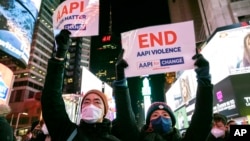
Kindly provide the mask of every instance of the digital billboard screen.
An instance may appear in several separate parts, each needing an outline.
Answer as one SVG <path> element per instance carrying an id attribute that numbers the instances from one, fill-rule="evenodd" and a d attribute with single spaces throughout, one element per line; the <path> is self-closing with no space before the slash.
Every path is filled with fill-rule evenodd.
<path id="1" fill-rule="evenodd" d="M 220 30 L 215 31 L 213 35 L 202 50 L 202 53 L 207 60 L 209 60 L 210 64 L 210 72 L 212 76 L 212 83 L 215 84 L 227 77 L 227 76 L 245 73 L 250 73 L 250 27 L 247 22 L 243 24 L 241 23 L 239 24 L 231 25 L 223 27 L 217 28 Z"/>
<path id="2" fill-rule="evenodd" d="M 0 99 L 1 99 L 7 102 L 8 104 L 9 99 L 12 86 L 14 77 L 13 71 L 12 71 L 6 66 L 0 63 Z"/>
<path id="3" fill-rule="evenodd" d="M 37 17 L 39 13 L 41 2 L 41 0 L 1 0 L 0 3 L 0 51 L 12 57 L 22 64 L 20 65 L 27 66 L 30 55 L 30 51 L 32 39 L 33 32 Z"/>
<path id="4" fill-rule="evenodd" d="M 231 118 L 236 117 L 240 115 L 238 109 L 241 107 L 237 107 L 236 103 L 237 103 L 236 99 L 235 98 L 236 94 L 233 87 L 230 77 L 229 75 L 228 77 L 227 77 L 215 85 L 214 84 L 213 103 L 213 112 L 216 113 L 220 113 L 227 116 L 229 118 Z"/>
<path id="5" fill-rule="evenodd" d="M 243 73 L 245 74 L 241 74 L 230 76 L 231 80 L 234 90 L 236 102 L 237 106 L 239 110 L 240 116 L 245 116 L 250 115 L 250 73 Z"/>

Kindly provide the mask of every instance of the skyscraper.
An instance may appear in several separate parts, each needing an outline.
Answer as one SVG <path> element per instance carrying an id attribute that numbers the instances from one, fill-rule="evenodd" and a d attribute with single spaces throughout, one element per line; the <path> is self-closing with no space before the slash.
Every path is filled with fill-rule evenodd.
<path id="1" fill-rule="evenodd" d="M 30 55 L 30 58 L 27 67 L 23 67 L 18 64 L 11 56 L 1 55 L 0 62 L 4 64 L 10 68 L 14 72 L 15 76 L 15 80 L 13 86 L 10 99 L 10 105 L 12 109 L 12 112 L 8 118 L 9 120 L 13 121 L 13 126 L 16 125 L 17 119 L 19 115 L 21 117 L 18 124 L 18 128 L 24 127 L 24 130 L 19 130 L 19 134 L 25 133 L 32 122 L 41 118 L 41 107 L 40 102 L 41 92 L 43 88 L 46 72 L 48 59 L 53 55 L 53 51 L 55 51 L 54 41 L 54 37 L 52 25 L 52 16 L 54 11 L 57 7 L 62 1 L 60 0 L 43 0 L 41 5 L 39 17 L 37 19 L 32 40 Z M 89 68 L 90 44 L 90 37 L 83 37 L 81 38 L 72 38 L 72 44 L 69 50 L 69 56 L 66 64 L 65 82 L 64 93 L 76 93 L 80 91 L 80 68 L 83 67 Z M 29 115 L 18 114 L 20 113 L 26 113 Z"/>
<path id="2" fill-rule="evenodd" d="M 43 0 L 42 5 L 41 3 L 40 13 L 37 19 L 33 34 L 33 39 L 31 45 L 30 56 L 27 67 L 20 66 L 13 58 L 4 54 L 1 54 L 0 61 L 3 65 L 4 64 L 9 67 L 15 73 L 15 78 L 13 86 L 9 103 L 12 109 L 12 114 L 7 118 L 12 121 L 13 125 L 12 126 L 18 125 L 18 128 L 23 128 L 22 130 L 18 130 L 18 134 L 24 134 L 28 129 L 32 122 L 40 119 L 41 113 L 40 101 L 39 100 L 43 86 L 46 73 L 47 64 L 47 60 L 51 57 L 54 40 L 52 26 L 52 16 L 53 12 L 59 3 L 59 0 Z M 19 123 L 17 120 L 18 116 L 20 116 Z M 22 18 L 21 16 L 16 18 Z M 21 113 L 27 113 L 25 114 L 19 114 Z"/>

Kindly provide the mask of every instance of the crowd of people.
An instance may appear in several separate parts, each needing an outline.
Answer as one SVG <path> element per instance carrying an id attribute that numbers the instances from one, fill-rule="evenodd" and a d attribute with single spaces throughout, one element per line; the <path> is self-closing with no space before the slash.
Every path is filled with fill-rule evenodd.
<path id="1" fill-rule="evenodd" d="M 71 122 L 66 112 L 64 102 L 62 98 L 63 76 L 64 71 L 65 57 L 71 42 L 70 37 L 70 32 L 66 30 L 63 30 L 55 37 L 58 49 L 56 55 L 49 60 L 48 63 L 47 73 L 41 100 L 43 116 L 45 122 L 52 140 L 69 140 L 78 141 L 82 140 L 95 141 L 205 141 L 210 133 L 213 114 L 212 104 L 213 92 L 213 86 L 211 83 L 211 77 L 209 73 L 209 62 L 200 53 L 193 56 L 195 62 L 198 86 L 197 87 L 196 101 L 195 110 L 190 124 L 183 138 L 177 128 L 175 128 L 176 118 L 171 108 L 164 102 L 154 102 L 148 110 L 146 118 L 146 124 L 140 129 L 137 128 L 135 116 L 132 109 L 131 101 L 124 71 L 129 65 L 123 58 L 123 49 L 116 64 L 116 79 L 113 84 L 113 94 L 115 98 L 117 112 L 115 121 L 113 123 L 104 117 L 107 113 L 108 105 L 107 100 L 103 92 L 94 89 L 87 92 L 83 97 L 81 105 L 81 120 L 79 126 L 75 123 Z"/>
<path id="2" fill-rule="evenodd" d="M 123 54 L 125 50 L 121 51 L 115 66 L 116 78 L 112 85 L 114 95 L 116 104 L 116 117 L 114 121 L 111 121 L 105 117 L 108 111 L 109 105 L 104 93 L 96 89 L 92 89 L 85 93 L 82 99 L 80 114 L 81 119 L 79 124 L 72 122 L 68 116 L 62 96 L 62 92 L 65 66 L 65 58 L 69 47 L 71 43 L 70 34 L 69 30 L 62 30 L 55 38 L 57 46 L 57 51 L 54 57 L 48 60 L 48 64 L 47 73 L 41 99 L 42 111 L 42 115 L 43 119 L 33 123 L 31 129 L 27 134 L 25 141 L 230 141 L 229 133 L 230 129 L 230 125 L 237 123 L 232 120 L 228 120 L 224 115 L 218 114 L 213 114 L 213 86 L 211 83 L 211 77 L 209 73 L 209 62 L 204 58 L 202 54 L 195 54 L 192 58 L 194 60 L 195 71 L 197 75 L 197 86 L 195 107 L 189 127 L 186 129 L 185 134 L 181 134 L 179 130 L 175 128 L 176 118 L 173 111 L 165 102 L 161 101 L 153 102 L 146 113 L 146 123 L 140 130 L 137 126 L 135 116 L 133 112 L 125 70 L 129 65 L 123 58 Z M 3 104 L 0 104 L 1 111 L 0 116 L 0 141 L 11 141 L 15 138 L 12 130 L 4 117 L 4 116 L 10 112 L 10 108 L 6 104 L 2 111 Z"/>

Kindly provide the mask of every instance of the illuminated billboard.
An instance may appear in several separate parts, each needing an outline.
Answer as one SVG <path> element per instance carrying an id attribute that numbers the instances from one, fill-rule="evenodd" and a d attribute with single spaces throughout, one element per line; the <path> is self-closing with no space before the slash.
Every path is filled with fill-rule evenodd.
<path id="1" fill-rule="evenodd" d="M 250 73 L 250 26 L 246 23 L 240 23 L 242 24 L 237 24 L 218 28 L 211 37 L 202 51 L 202 53 L 205 57 L 210 63 L 210 72 L 212 76 L 212 83 L 215 84 L 227 77 L 227 76 L 232 75 L 246 73 Z"/>
<path id="2" fill-rule="evenodd" d="M 13 81 L 14 76 L 13 72 L 6 66 L 0 63 L 0 99 L 1 99 L 7 102 L 8 104 L 9 99 L 12 86 L 14 79 Z"/>
<path id="3" fill-rule="evenodd" d="M 188 106 L 192 103 L 189 102 L 196 97 L 197 82 L 196 81 L 196 75 L 193 69 L 189 70 L 185 70 L 175 82 L 167 92 L 165 97 L 168 104 L 173 110 L 175 110 L 183 106 L 183 105 Z"/>
<path id="4" fill-rule="evenodd" d="M 33 32 L 36 21 L 36 19 L 38 15 L 41 3 L 41 0 L 1 0 L 0 3 L 0 51 L 12 57 L 22 64 L 20 65 L 27 66 L 30 55 L 30 51 L 32 39 Z"/>
<path id="5" fill-rule="evenodd" d="M 174 111 L 174 114 L 176 118 L 176 127 L 179 129 L 183 129 L 188 128 L 189 124 L 188 118 L 187 115 L 186 107 L 184 106 L 183 106 L 178 109 Z"/>
<path id="6" fill-rule="evenodd" d="M 241 73 L 243 74 L 232 75 L 227 77 L 214 86 L 214 92 L 213 107 L 214 113 L 220 113 L 227 116 L 229 118 L 241 116 L 245 116 L 250 115 L 250 73 Z"/>
<path id="7" fill-rule="evenodd" d="M 213 85 L 214 83 L 213 106 L 213 113 L 220 113 L 230 118 L 250 115 L 250 28 L 249 23 L 240 23 L 232 25 L 218 28 L 212 35 L 208 40 L 207 43 L 201 52 L 204 56 L 210 63 L 210 72 Z M 195 106 L 194 105 L 197 87 L 196 75 L 194 70 L 185 70 L 166 93 L 166 99 L 167 103 L 175 112 L 179 109 L 184 106 L 186 109 L 188 120 L 189 121 Z M 188 89 L 184 90 L 183 88 L 188 86 Z M 185 100 L 183 96 L 189 96 Z"/>
<path id="8" fill-rule="evenodd" d="M 84 94 L 90 90 L 92 89 L 96 89 L 100 91 L 102 91 L 103 85 L 102 81 L 96 76 L 85 67 L 82 67 L 81 86 L 81 93 Z"/>
<path id="9" fill-rule="evenodd" d="M 231 81 L 230 76 L 229 76 L 227 77 L 218 83 L 214 86 L 213 101 L 213 112 L 216 113 L 220 113 L 230 118 L 236 117 L 240 115 L 238 109 L 240 109 L 241 108 L 236 106 L 237 101 L 236 101 L 235 97 L 237 93 L 237 92 L 234 91 L 234 88 Z"/>

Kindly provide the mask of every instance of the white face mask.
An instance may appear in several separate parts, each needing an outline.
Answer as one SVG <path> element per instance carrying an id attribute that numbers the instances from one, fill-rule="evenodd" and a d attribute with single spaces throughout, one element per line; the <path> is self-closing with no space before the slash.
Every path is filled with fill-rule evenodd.
<path id="1" fill-rule="evenodd" d="M 49 135 L 48 130 L 45 124 L 43 124 L 41 128 L 41 129 L 45 135 L 48 135 L 48 133 Z"/>
<path id="2" fill-rule="evenodd" d="M 81 114 L 81 118 L 87 123 L 94 123 L 98 121 L 103 115 L 102 114 L 103 112 L 101 111 L 103 110 L 97 107 L 92 104 L 91 104 L 83 108 L 82 109 Z"/>
<path id="3" fill-rule="evenodd" d="M 217 138 L 221 137 L 225 135 L 225 131 L 221 129 L 216 128 L 212 128 L 211 132 L 212 134 L 212 136 L 213 134 L 215 138 Z"/>

